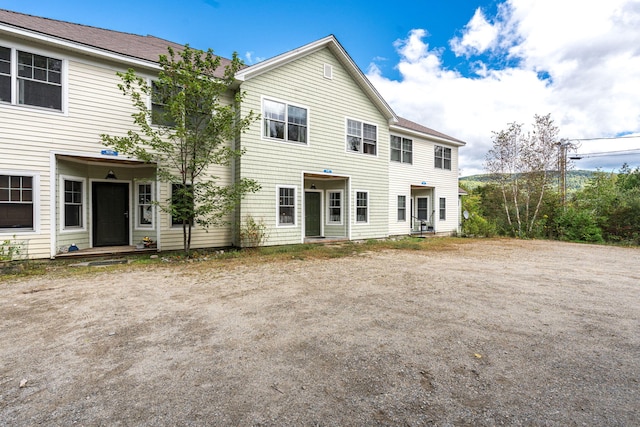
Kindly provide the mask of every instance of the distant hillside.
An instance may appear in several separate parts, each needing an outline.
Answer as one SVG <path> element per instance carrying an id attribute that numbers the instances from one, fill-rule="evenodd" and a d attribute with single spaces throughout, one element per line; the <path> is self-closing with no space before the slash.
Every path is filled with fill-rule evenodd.
<path id="1" fill-rule="evenodd" d="M 578 190 L 584 187 L 585 185 L 593 175 L 595 171 L 585 170 L 573 170 L 567 172 L 567 191 L 570 192 Z M 491 181 L 491 174 L 479 174 L 460 178 L 459 182 L 461 186 L 468 190 L 472 190 L 478 187 L 485 185 Z"/>

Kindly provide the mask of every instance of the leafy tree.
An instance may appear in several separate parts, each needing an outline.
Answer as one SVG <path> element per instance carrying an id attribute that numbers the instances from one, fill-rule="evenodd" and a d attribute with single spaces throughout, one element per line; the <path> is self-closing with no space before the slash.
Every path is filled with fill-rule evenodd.
<path id="1" fill-rule="evenodd" d="M 493 177 L 501 192 L 503 212 L 510 230 L 512 234 L 521 237 L 531 236 L 538 221 L 546 191 L 550 185 L 554 175 L 550 172 L 555 169 L 557 159 L 558 137 L 559 130 L 549 115 L 544 116 L 534 115 L 533 131 L 525 134 L 522 129 L 522 124 L 512 123 L 504 130 L 493 132 L 493 147 L 486 156 L 485 169 Z"/>
<path id="2" fill-rule="evenodd" d="M 156 80 L 151 84 L 132 69 L 118 74 L 122 81 L 119 87 L 125 96 L 129 96 L 137 112 L 132 115 L 134 123 L 139 127 L 138 131 L 131 130 L 125 137 L 102 135 L 103 144 L 125 154 L 157 165 L 157 177 L 160 181 L 173 183 L 173 196 L 158 206 L 182 224 L 184 251 L 188 257 L 191 247 L 192 227 L 195 222 L 204 229 L 228 223 L 227 218 L 244 194 L 258 190 L 259 186 L 254 180 L 244 179 L 229 185 L 218 185 L 219 177 L 212 175 L 214 166 L 228 166 L 232 160 L 244 154 L 230 145 L 258 116 L 252 112 L 243 117 L 238 114 L 238 107 L 245 93 L 231 90 L 235 73 L 244 65 L 235 53 L 221 74 L 218 69 L 221 65 L 221 59 L 210 49 L 205 52 L 191 48 L 187 45 L 180 53 L 168 48 L 168 55 L 160 55 L 159 62 L 161 69 Z M 151 97 L 151 108 L 148 101 Z"/>

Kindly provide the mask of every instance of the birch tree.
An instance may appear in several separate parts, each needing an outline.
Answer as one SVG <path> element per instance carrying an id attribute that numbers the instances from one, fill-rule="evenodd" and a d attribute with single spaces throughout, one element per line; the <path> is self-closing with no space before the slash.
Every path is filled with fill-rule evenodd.
<path id="1" fill-rule="evenodd" d="M 524 133 L 522 124 L 512 123 L 504 130 L 493 132 L 493 148 L 486 154 L 485 169 L 494 179 L 501 190 L 503 207 L 507 222 L 513 235 L 520 237 L 526 237 L 532 234 L 539 215 L 545 193 L 553 181 L 559 143 L 558 136 L 559 130 L 549 114 L 544 116 L 535 115 L 532 131 Z"/>

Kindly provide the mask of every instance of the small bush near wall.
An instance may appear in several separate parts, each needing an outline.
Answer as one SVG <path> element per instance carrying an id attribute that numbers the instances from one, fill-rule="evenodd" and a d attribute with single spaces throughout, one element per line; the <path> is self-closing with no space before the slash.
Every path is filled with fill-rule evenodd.
<path id="1" fill-rule="evenodd" d="M 268 237 L 267 227 L 262 219 L 256 221 L 251 215 L 247 215 L 243 224 L 240 229 L 240 239 L 242 247 L 255 247 L 262 246 L 266 241 Z"/>

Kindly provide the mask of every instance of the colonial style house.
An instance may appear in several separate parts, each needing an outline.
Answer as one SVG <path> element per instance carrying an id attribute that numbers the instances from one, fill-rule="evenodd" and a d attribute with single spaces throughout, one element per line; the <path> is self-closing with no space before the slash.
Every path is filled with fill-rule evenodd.
<path id="1" fill-rule="evenodd" d="M 246 93 L 241 112 L 258 111 L 261 118 L 236 140 L 228 142 L 247 151 L 235 164 L 209 171 L 226 184 L 240 178 L 254 178 L 262 189 L 243 198 L 228 226 L 205 230 L 194 228 L 192 248 L 239 246 L 238 231 L 248 216 L 266 224 L 269 245 L 292 244 L 321 239 L 367 239 L 410 234 L 416 232 L 455 233 L 459 222 L 458 191 L 458 149 L 465 143 L 397 116 L 332 35 L 237 72 L 235 89 Z M 119 91 L 117 72 L 131 68 L 152 80 L 159 70 L 157 60 L 168 48 L 181 49 L 177 44 L 150 36 L 141 36 L 0 10 L 0 240 L 23 241 L 31 258 L 54 258 L 73 245 L 82 250 L 101 248 L 132 249 L 147 236 L 161 251 L 182 248 L 182 230 L 153 203 L 171 198 L 172 184 L 156 181 L 156 165 L 121 156 L 102 145 L 100 134 L 123 135 L 133 126 L 131 102 Z"/>

